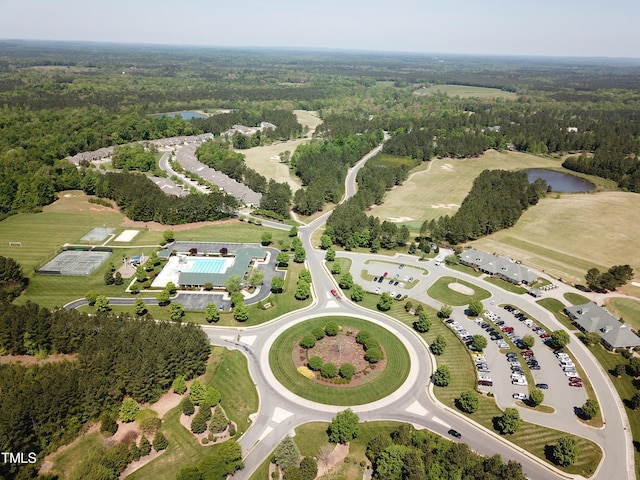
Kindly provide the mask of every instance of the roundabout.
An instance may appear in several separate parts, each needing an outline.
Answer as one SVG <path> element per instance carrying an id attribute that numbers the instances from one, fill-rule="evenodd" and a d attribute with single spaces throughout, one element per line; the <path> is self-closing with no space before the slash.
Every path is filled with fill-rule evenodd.
<path id="1" fill-rule="evenodd" d="M 348 316 L 338 317 L 316 317 L 295 324 L 276 337 L 269 350 L 269 364 L 274 376 L 281 385 L 292 393 L 307 400 L 328 405 L 352 406 L 372 403 L 388 396 L 400 388 L 408 378 L 411 364 L 408 350 L 398 337 L 382 326 L 365 319 Z M 384 353 L 384 358 L 376 363 L 358 362 L 359 369 L 352 383 L 332 383 L 328 380 L 322 381 L 320 374 L 316 374 L 318 379 L 307 378 L 298 370 L 298 366 L 306 363 L 306 352 L 298 345 L 302 336 L 316 328 L 322 328 L 329 322 L 336 322 L 343 331 L 335 337 L 326 337 L 318 342 L 331 345 L 324 349 L 323 360 L 339 365 L 346 361 L 363 360 L 365 353 L 361 346 L 354 341 L 358 332 L 367 332 L 378 341 Z M 356 351 L 349 354 L 350 349 Z"/>

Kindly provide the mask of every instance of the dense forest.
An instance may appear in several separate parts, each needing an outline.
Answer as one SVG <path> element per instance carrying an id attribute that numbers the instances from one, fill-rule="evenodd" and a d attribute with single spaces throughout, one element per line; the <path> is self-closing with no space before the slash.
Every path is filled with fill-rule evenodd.
<path id="1" fill-rule="evenodd" d="M 25 354 L 46 358 L 47 354 L 59 353 L 68 355 L 68 360 L 41 363 L 28 367 L 16 363 L 0 364 L 0 449 L 9 452 L 50 452 L 74 437 L 82 425 L 106 412 L 115 412 L 125 396 L 140 402 L 154 401 L 171 386 L 174 379 L 179 375 L 189 378 L 202 374 L 210 351 L 208 338 L 200 328 L 194 325 L 157 322 L 149 318 L 138 319 L 123 315 L 102 314 L 90 315 L 71 310 L 48 310 L 31 303 L 21 306 L 0 304 L 0 350 L 5 354 Z M 0 475 L 16 474 L 7 470 L 10 466 L 3 463 L 0 467 Z"/>
<path id="2" fill-rule="evenodd" d="M 389 435 L 381 434 L 373 438 L 367 446 L 366 454 L 373 464 L 373 478 L 381 480 L 447 480 L 453 478 L 461 478 L 467 480 L 522 480 L 526 478 L 519 463 L 511 461 L 505 464 L 500 456 L 482 457 L 473 452 L 467 444 L 447 441 L 438 435 L 422 430 L 416 430 L 409 424 L 403 424 Z"/>

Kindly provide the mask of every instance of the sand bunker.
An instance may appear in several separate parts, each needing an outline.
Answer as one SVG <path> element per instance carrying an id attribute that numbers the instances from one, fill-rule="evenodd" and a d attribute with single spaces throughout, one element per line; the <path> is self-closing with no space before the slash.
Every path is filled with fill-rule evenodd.
<path id="1" fill-rule="evenodd" d="M 442 169 L 446 171 L 453 171 L 453 166 L 450 164 L 443 164 L 442 166 L 441 164 L 441 169 Z"/>
<path id="2" fill-rule="evenodd" d="M 459 208 L 459 205 L 457 204 L 431 204 L 431 208 L 438 209 L 448 209 Z"/>
<path id="3" fill-rule="evenodd" d="M 453 282 L 448 284 L 448 288 L 459 293 L 466 295 L 472 295 L 475 293 L 473 289 L 462 284 Z"/>
<path id="4" fill-rule="evenodd" d="M 389 217 L 386 219 L 390 222 L 395 223 L 408 222 L 414 220 L 413 218 L 409 217 Z"/>

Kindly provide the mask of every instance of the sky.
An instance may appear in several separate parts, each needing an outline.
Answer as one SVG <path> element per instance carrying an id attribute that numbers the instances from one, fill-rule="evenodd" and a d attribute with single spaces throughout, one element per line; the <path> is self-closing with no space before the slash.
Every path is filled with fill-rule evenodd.
<path id="1" fill-rule="evenodd" d="M 460 0 L 452 1 L 404 0 L 107 0 L 0 0 L 0 38 L 184 45 L 319 48 L 350 50 L 410 52 L 439 54 L 530 55 L 538 56 L 617 57 L 640 58 L 640 40 L 637 33 L 637 24 L 640 17 L 640 3 L 636 0 Z"/>

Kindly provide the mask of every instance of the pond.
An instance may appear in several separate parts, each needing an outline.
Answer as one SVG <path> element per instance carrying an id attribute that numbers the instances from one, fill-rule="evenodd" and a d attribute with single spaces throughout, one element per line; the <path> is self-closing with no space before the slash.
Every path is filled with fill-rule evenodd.
<path id="1" fill-rule="evenodd" d="M 167 116 L 171 117 L 180 116 L 185 120 L 188 120 L 194 118 L 208 118 L 207 116 L 197 112 L 191 111 L 183 111 L 179 112 L 175 112 L 159 114 L 158 116 Z"/>
<path id="2" fill-rule="evenodd" d="M 544 169 L 529 169 L 524 171 L 527 173 L 529 182 L 533 182 L 538 178 L 542 178 L 551 188 L 555 192 L 569 192 L 573 193 L 578 192 L 585 192 L 593 190 L 596 186 L 592 183 L 579 177 L 561 172 Z"/>

